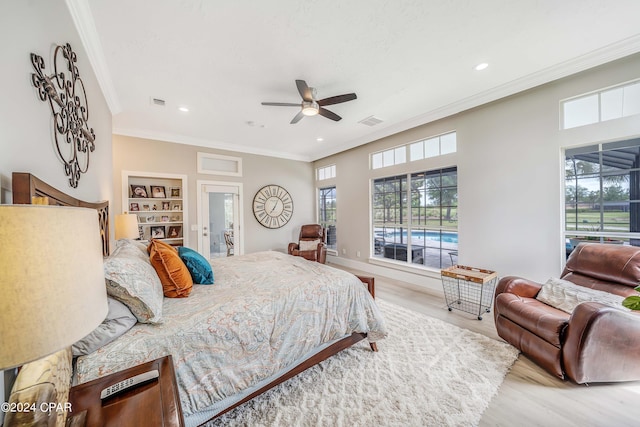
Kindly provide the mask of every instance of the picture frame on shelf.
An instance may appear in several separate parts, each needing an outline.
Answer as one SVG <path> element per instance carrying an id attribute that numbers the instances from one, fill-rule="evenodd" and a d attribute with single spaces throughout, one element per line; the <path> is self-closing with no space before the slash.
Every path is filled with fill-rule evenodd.
<path id="1" fill-rule="evenodd" d="M 173 198 L 180 198 L 181 196 L 181 188 L 179 187 L 170 187 L 170 196 Z"/>
<path id="2" fill-rule="evenodd" d="M 180 211 L 181 209 L 181 205 L 179 204 L 174 204 L 172 208 L 173 211 Z"/>
<path id="3" fill-rule="evenodd" d="M 141 210 L 146 211 L 150 211 L 150 205 L 148 204 L 143 204 L 142 208 L 144 208 Z"/>
<path id="4" fill-rule="evenodd" d="M 178 225 L 169 226 L 169 227 L 167 235 L 168 238 L 179 238 L 180 236 L 181 229 L 182 227 Z"/>
<path id="5" fill-rule="evenodd" d="M 155 216 L 152 215 L 150 216 L 145 217 L 147 218 L 147 222 L 155 222 Z"/>
<path id="6" fill-rule="evenodd" d="M 168 222 L 169 220 L 169 216 L 167 215 L 163 215 L 161 218 L 161 222 Z"/>
<path id="7" fill-rule="evenodd" d="M 134 198 L 148 198 L 148 195 L 147 190 L 145 185 L 130 184 L 131 192 L 131 197 Z"/>
<path id="8" fill-rule="evenodd" d="M 164 239 L 165 237 L 165 227 L 163 226 L 154 226 L 150 227 L 151 237 L 151 238 L 156 239 Z"/>
<path id="9" fill-rule="evenodd" d="M 180 221 L 180 217 L 177 215 L 175 215 L 170 217 L 170 221 L 174 222 L 179 221 Z"/>
<path id="10" fill-rule="evenodd" d="M 164 202 L 162 202 L 162 210 L 165 211 L 170 210 L 170 202 L 166 201 Z"/>
<path id="11" fill-rule="evenodd" d="M 131 203 L 130 204 L 130 211 L 138 211 L 140 210 L 139 205 L 137 202 L 133 202 Z"/>
<path id="12" fill-rule="evenodd" d="M 151 186 L 151 194 L 153 198 L 166 198 L 165 187 L 163 186 Z"/>
<path id="13" fill-rule="evenodd" d="M 138 222 L 141 223 L 146 223 L 147 221 L 147 217 L 145 216 L 139 216 L 138 218 Z"/>
<path id="14" fill-rule="evenodd" d="M 139 226 L 138 229 L 139 234 L 139 238 L 140 240 L 144 240 L 144 231 L 143 227 Z"/>

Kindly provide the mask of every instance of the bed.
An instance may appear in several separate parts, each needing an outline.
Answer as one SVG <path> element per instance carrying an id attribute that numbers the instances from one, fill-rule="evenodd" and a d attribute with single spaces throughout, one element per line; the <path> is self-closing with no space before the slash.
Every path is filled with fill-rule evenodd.
<path id="1" fill-rule="evenodd" d="M 134 312 L 138 321 L 124 333 L 96 350 L 76 358 L 74 382 L 81 383 L 170 354 L 173 358 L 185 424 L 189 426 L 200 425 L 223 414 L 336 353 L 364 339 L 376 350 L 375 343 L 386 336 L 384 320 L 373 298 L 373 278 L 359 277 L 333 267 L 274 251 L 267 251 L 213 260 L 210 264 L 216 279 L 212 285 L 194 284 L 187 298 L 156 298 L 151 304 L 147 296 L 133 295 L 154 308 L 146 312 L 126 298 L 116 298 Z M 13 173 L 13 203 L 31 203 L 33 197 L 47 196 L 50 204 L 92 207 L 98 210 L 105 254 L 105 274 L 108 293 L 115 298 L 117 292 L 109 292 L 110 287 L 134 281 L 147 292 L 152 287 L 157 295 L 157 279 L 149 278 L 148 257 L 145 245 L 135 241 L 121 240 L 109 246 L 108 209 L 105 204 L 87 204 L 69 197 L 27 173 Z M 136 293 L 129 289 L 128 297 Z"/>

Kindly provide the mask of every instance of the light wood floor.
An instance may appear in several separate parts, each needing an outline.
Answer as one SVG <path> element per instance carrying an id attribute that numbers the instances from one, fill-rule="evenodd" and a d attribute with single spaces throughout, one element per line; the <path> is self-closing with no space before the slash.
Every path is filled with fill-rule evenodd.
<path id="1" fill-rule="evenodd" d="M 608 427 L 629 426 L 640 426 L 640 382 L 605 384 L 577 385 L 568 381 L 562 381 L 552 376 L 532 362 L 525 355 L 520 355 L 505 379 L 498 392 L 491 401 L 480 422 L 480 427 L 495 426 L 597 426 Z M 403 282 L 383 277 L 375 276 L 376 297 L 499 340 L 494 324 L 493 313 L 486 314 L 480 322 L 476 316 L 456 310 L 448 312 L 443 294 Z M 384 345 L 382 341 L 379 345 L 380 351 L 384 351 Z M 367 274 L 366 272 L 351 270 L 356 274 Z"/>

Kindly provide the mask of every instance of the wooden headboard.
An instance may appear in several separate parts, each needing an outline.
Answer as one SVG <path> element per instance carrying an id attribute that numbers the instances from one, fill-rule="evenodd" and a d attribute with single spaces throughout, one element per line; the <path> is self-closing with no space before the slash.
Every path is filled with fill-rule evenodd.
<path id="1" fill-rule="evenodd" d="M 48 205 L 82 207 L 96 209 L 98 213 L 100 231 L 103 249 L 103 256 L 107 256 L 109 253 L 109 201 L 95 202 L 88 202 L 77 199 L 53 187 L 29 173 L 13 172 L 12 177 L 12 188 L 13 204 L 32 204 L 32 197 L 48 197 Z"/>

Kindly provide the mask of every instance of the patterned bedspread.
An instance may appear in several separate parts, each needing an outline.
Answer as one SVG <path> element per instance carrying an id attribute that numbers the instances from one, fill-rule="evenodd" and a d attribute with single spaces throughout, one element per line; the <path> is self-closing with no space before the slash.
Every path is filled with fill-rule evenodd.
<path id="1" fill-rule="evenodd" d="M 138 323 L 124 335 L 93 353 L 78 359 L 76 367 L 76 382 L 81 383 L 169 354 L 173 355 L 184 417 L 208 409 L 216 402 L 233 395 L 280 371 L 322 344 L 356 332 L 367 332 L 370 341 L 378 341 L 386 336 L 384 321 L 377 306 L 361 282 L 349 273 L 324 265 L 277 252 L 260 252 L 252 254 L 225 258 L 212 261 L 215 278 L 215 285 L 196 285 L 188 298 L 164 299 L 162 323 L 155 325 Z"/>

